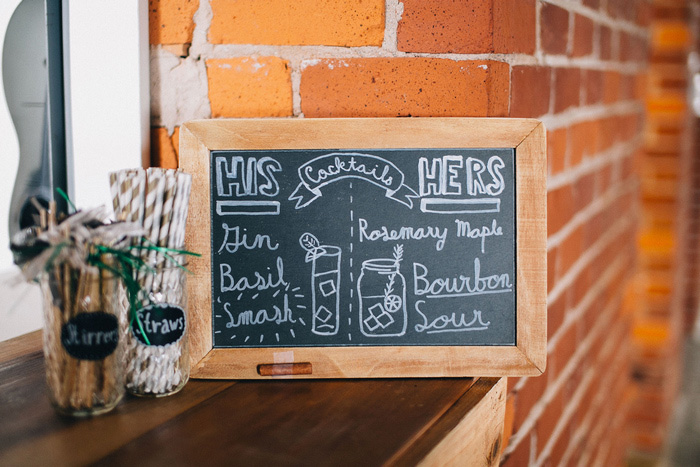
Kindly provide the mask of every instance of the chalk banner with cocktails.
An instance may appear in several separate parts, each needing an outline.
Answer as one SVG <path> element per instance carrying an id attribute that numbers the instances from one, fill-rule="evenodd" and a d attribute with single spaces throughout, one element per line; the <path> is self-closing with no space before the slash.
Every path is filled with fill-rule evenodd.
<path id="1" fill-rule="evenodd" d="M 447 345 L 516 345 L 515 149 L 456 149 L 404 149 L 211 151 L 211 230 L 212 318 L 213 346 L 218 348 L 245 347 Z"/>

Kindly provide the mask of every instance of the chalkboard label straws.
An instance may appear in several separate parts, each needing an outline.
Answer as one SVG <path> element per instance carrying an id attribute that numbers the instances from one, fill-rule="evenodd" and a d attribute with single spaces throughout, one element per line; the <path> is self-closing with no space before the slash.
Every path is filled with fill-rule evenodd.
<path id="1" fill-rule="evenodd" d="M 186 316 L 184 310 L 179 306 L 160 303 L 145 307 L 137 311 L 138 317 L 142 325 L 143 333 L 135 320 L 131 325 L 131 329 L 136 338 L 144 345 L 161 346 L 177 343 L 184 336 L 186 325 Z M 145 332 L 147 339 L 143 338 Z"/>

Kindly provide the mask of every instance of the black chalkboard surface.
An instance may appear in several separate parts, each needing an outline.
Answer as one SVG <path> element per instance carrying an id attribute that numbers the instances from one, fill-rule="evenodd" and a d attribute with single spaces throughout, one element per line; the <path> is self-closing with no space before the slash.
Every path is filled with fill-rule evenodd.
<path id="1" fill-rule="evenodd" d="M 516 201 L 514 148 L 491 148 L 255 150 L 214 150 L 210 152 L 212 335 L 214 348 L 268 347 L 516 345 Z"/>

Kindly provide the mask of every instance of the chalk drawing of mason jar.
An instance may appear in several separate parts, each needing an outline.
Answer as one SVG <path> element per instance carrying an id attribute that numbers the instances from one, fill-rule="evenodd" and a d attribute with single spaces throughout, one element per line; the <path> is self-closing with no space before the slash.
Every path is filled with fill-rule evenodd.
<path id="1" fill-rule="evenodd" d="M 403 245 L 398 245 L 394 250 L 394 258 L 383 258 L 366 260 L 362 264 L 362 270 L 357 285 L 357 289 L 359 297 L 359 306 L 360 328 L 363 335 L 373 337 L 401 336 L 405 334 L 407 327 L 406 287 L 404 278 L 400 271 L 400 264 L 403 252 Z"/>
<path id="2" fill-rule="evenodd" d="M 307 250 L 306 263 L 312 262 L 311 286 L 312 290 L 312 333 L 319 335 L 336 335 L 339 330 L 340 319 L 339 315 L 340 307 L 340 299 L 339 295 L 340 281 L 341 247 L 326 245 L 320 245 L 317 239 L 312 234 L 306 233 L 300 237 L 300 244 Z"/>

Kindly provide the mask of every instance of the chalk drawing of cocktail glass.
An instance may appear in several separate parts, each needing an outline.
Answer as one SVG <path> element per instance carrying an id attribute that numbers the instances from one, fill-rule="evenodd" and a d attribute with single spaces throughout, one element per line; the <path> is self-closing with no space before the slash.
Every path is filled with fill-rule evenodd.
<path id="1" fill-rule="evenodd" d="M 404 277 L 400 272 L 400 265 L 403 255 L 403 245 L 397 245 L 394 249 L 394 258 L 386 258 L 370 259 L 362 262 L 362 269 L 357 285 L 359 301 L 360 326 L 362 334 L 368 337 L 377 337 L 400 336 L 405 334 L 407 327 L 406 290 Z"/>
<path id="2" fill-rule="evenodd" d="M 307 263 L 311 262 L 312 314 L 312 333 L 319 335 L 336 335 L 339 330 L 340 316 L 339 318 L 340 304 L 339 293 L 340 281 L 341 247 L 320 244 L 316 237 L 309 233 L 305 233 L 300 238 L 300 243 L 307 252 L 305 259 Z"/>

